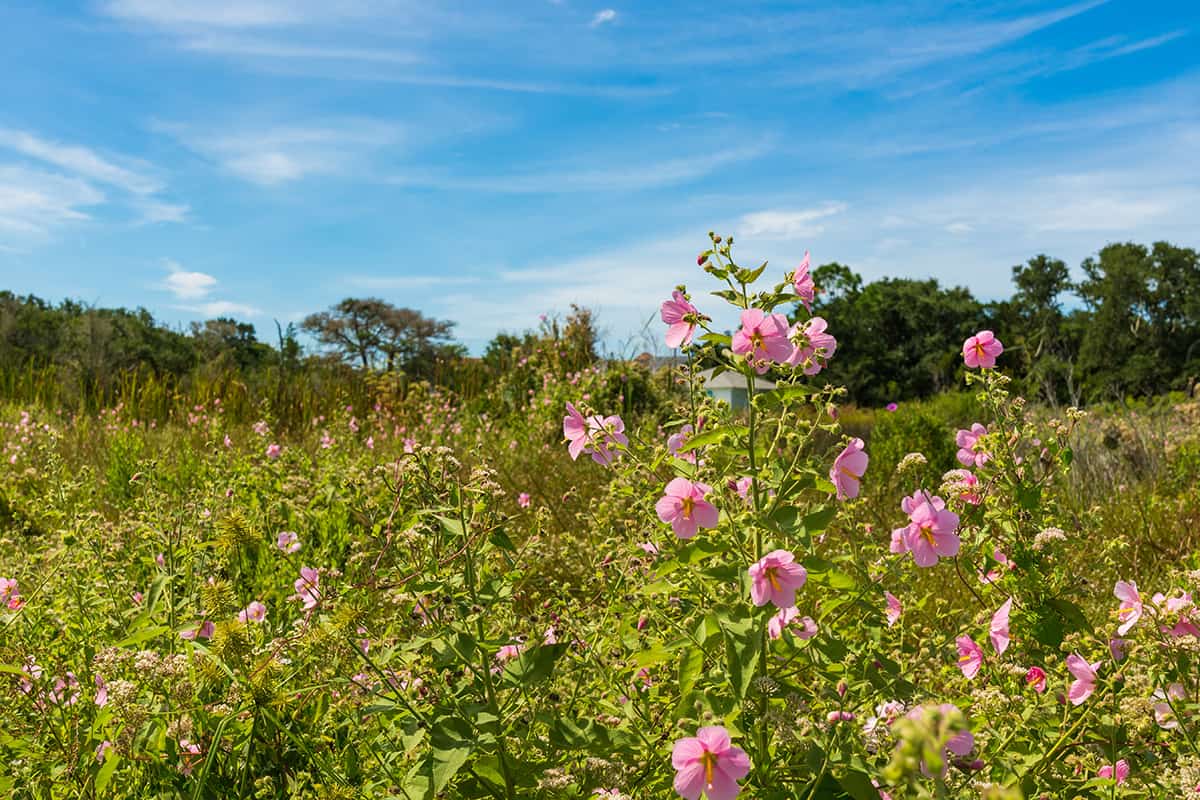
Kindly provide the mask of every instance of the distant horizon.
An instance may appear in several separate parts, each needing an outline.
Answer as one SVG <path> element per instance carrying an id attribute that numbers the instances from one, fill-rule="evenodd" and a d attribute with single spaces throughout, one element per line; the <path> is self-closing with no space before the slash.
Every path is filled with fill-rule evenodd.
<path id="1" fill-rule="evenodd" d="M 478 4 L 286 0 L 81 0 L 0 8 L 0 242 L 0 286 L 55 302 L 65 297 L 105 307 L 144 308 L 172 327 L 224 315 L 254 324 L 262 341 L 274 341 L 274 319 L 285 325 L 348 297 L 375 296 L 457 324 L 455 337 L 477 355 L 495 334 L 537 328 L 539 314 L 566 314 L 572 302 L 593 309 L 613 345 L 637 333 L 677 283 L 701 295 L 710 288 L 694 261 L 710 230 L 736 236 L 738 260 L 784 274 L 809 250 L 814 265 L 836 261 L 871 279 L 932 277 L 991 301 L 1011 293 L 1011 267 L 1041 253 L 1064 260 L 1078 279 L 1078 263 L 1111 241 L 1200 247 L 1200 6 L 1168 1 L 1153 15 L 1131 0 L 957 4 L 949 1 L 845 4 L 749 2 L 735 8 L 666 2 L 647 7 L 559 0 Z"/>

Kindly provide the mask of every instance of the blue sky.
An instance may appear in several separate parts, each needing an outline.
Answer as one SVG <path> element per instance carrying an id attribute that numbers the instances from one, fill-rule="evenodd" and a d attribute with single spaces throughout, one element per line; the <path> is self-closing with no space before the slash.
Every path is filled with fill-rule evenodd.
<path id="1" fill-rule="evenodd" d="M 629 341 L 676 283 L 704 284 L 693 262 L 710 229 L 737 234 L 744 262 L 770 260 L 780 274 L 811 249 L 814 263 L 839 260 L 866 276 L 933 276 L 991 298 L 1008 294 L 1010 266 L 1042 251 L 1076 264 L 1110 240 L 1200 242 L 1200 3 L 1181 0 L 1086 0 L 1082 2 L 680 2 L 553 0 L 459 3 L 426 0 L 96 0 L 83 3 L 6 0 L 0 17 L 0 288 L 111 306 L 144 306 L 173 325 L 224 313 L 255 322 L 262 334 L 347 296 L 374 295 L 458 322 L 459 337 L 477 351 L 499 329 L 522 330 L 576 302 L 595 308 L 613 348 L 641 347 Z"/>

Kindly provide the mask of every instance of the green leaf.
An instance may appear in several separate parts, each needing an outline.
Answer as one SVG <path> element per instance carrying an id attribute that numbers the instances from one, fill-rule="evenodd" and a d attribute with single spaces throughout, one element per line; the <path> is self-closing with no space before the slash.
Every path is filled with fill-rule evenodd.
<path id="1" fill-rule="evenodd" d="M 433 793 L 439 793 L 451 781 L 468 759 L 473 747 L 474 735 L 470 725 L 458 717 L 448 716 L 442 718 L 435 724 L 431 733 L 432 750 L 429 761 L 432 777 Z"/>
<path id="2" fill-rule="evenodd" d="M 106 752 L 104 762 L 96 774 L 94 783 L 97 794 L 103 793 L 109 784 L 114 773 L 122 758 L 115 752 L 115 748 L 110 747 Z"/>
<path id="3" fill-rule="evenodd" d="M 133 633 L 125 639 L 116 643 L 115 647 L 125 647 L 146 642 L 170 631 L 169 626 L 153 626 Z"/>
<path id="4" fill-rule="evenodd" d="M 805 529 L 809 535 L 817 534 L 825 530 L 836 516 L 837 510 L 836 506 L 830 506 L 819 509 L 804 516 L 803 521 Z"/>
<path id="5" fill-rule="evenodd" d="M 678 675 L 678 688 L 681 699 L 685 699 L 689 695 L 702 672 L 704 663 L 704 651 L 697 647 L 689 647 L 680 656 Z"/>
<path id="6" fill-rule="evenodd" d="M 754 635 L 752 619 L 746 619 L 737 621 L 723 621 L 721 626 L 725 636 L 727 664 L 729 679 L 739 699 L 744 699 L 753 680 L 758 663 L 759 647 L 759 637 Z"/>
<path id="7" fill-rule="evenodd" d="M 677 452 L 687 452 L 702 447 L 718 443 L 728 435 L 728 429 L 722 428 L 714 429 L 688 438 L 679 448 Z"/>
<path id="8" fill-rule="evenodd" d="M 837 777 L 838 782 L 843 790 L 855 800 L 878 800 L 881 796 L 876 788 L 872 783 L 870 777 L 865 773 L 857 771 L 851 771 Z"/>
<path id="9" fill-rule="evenodd" d="M 515 685 L 529 685 L 551 678 L 556 660 L 567 650 L 568 645 L 564 643 L 549 645 L 544 645 L 526 651 L 516 660 L 509 662 L 502 675 L 504 680 Z"/>

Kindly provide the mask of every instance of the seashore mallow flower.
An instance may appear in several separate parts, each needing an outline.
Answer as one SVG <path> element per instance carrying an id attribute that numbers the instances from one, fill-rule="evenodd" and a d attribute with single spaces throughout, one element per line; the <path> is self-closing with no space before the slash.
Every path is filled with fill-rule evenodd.
<path id="1" fill-rule="evenodd" d="M 753 604 L 760 607 L 770 603 L 781 609 L 787 609 L 795 606 L 795 593 L 806 583 L 807 573 L 804 567 L 796 562 L 793 554 L 787 550 L 777 549 L 767 554 L 757 562 L 749 567 L 748 572 L 751 579 L 751 597 Z"/>
<path id="2" fill-rule="evenodd" d="M 808 616 L 800 617 L 797 607 L 791 607 L 780 610 L 768 620 L 767 627 L 768 637 L 773 640 L 780 639 L 785 630 L 790 630 L 795 637 L 804 640 L 811 639 L 817 634 L 819 629 L 815 620 Z"/>
<path id="3" fill-rule="evenodd" d="M 713 490 L 707 484 L 690 481 L 684 478 L 675 478 L 668 483 L 661 498 L 656 502 L 656 511 L 661 521 L 670 523 L 677 537 L 683 539 L 688 539 L 694 536 L 700 528 L 712 528 L 718 525 L 719 511 L 704 498 Z"/>
<path id="4" fill-rule="evenodd" d="M 909 514 L 910 524 L 893 532 L 893 542 L 901 537 L 919 567 L 930 567 L 936 565 L 940 557 L 952 557 L 958 554 L 960 541 L 956 532 L 959 521 L 958 515 L 945 509 L 945 504 L 942 498 L 920 491 L 902 500 L 901 509 Z"/>
<path id="5" fill-rule="evenodd" d="M 699 800 L 703 794 L 708 800 L 734 800 L 741 790 L 737 782 L 749 773 L 751 766 L 748 755 L 742 749 L 732 745 L 728 731 L 723 726 L 707 726 L 699 729 L 696 736 L 684 738 L 675 742 L 672 752 L 672 765 L 676 771 L 674 786 L 677 793 L 686 800 Z"/>
<path id="6" fill-rule="evenodd" d="M 1173 706 L 1186 700 L 1187 694 L 1184 686 L 1177 682 L 1169 684 L 1166 690 L 1158 689 L 1153 693 L 1152 698 L 1157 701 L 1153 705 L 1153 711 L 1156 724 L 1161 728 L 1167 730 L 1177 728 L 1179 724 Z"/>
<path id="7" fill-rule="evenodd" d="M 1025 682 L 1039 693 L 1045 693 L 1047 686 L 1047 675 L 1041 667 L 1033 666 L 1027 670 L 1025 677 Z"/>
<path id="8" fill-rule="evenodd" d="M 958 657 L 958 665 L 964 676 L 971 680 L 977 675 L 983 665 L 984 657 L 982 649 L 969 637 L 964 635 L 957 637 L 956 642 Z"/>
<path id="9" fill-rule="evenodd" d="M 1117 633 L 1122 636 L 1129 632 L 1143 614 L 1143 604 L 1135 583 L 1118 580 L 1114 588 L 1114 596 L 1121 601 L 1121 606 L 1117 613 L 1117 617 L 1121 624 L 1117 629 Z"/>
<path id="10" fill-rule="evenodd" d="M 806 251 L 801 262 L 791 275 L 791 281 L 797 297 L 811 314 L 812 306 L 816 292 L 814 281 L 810 273 L 810 253 Z"/>
<path id="11" fill-rule="evenodd" d="M 990 640 L 998 655 L 1002 655 L 1010 643 L 1010 615 L 1013 602 L 1013 598 L 1009 597 L 994 614 L 990 622 L 989 631 Z"/>
<path id="12" fill-rule="evenodd" d="M 672 294 L 672 298 L 663 302 L 660 309 L 661 320 L 669 326 L 665 339 L 667 346 L 674 349 L 691 344 L 697 327 L 702 317 L 696 307 L 690 303 L 686 295 L 681 290 L 674 290 Z"/>
<path id="13" fill-rule="evenodd" d="M 568 451 L 574 461 L 580 454 L 589 453 L 596 462 L 606 466 L 611 464 L 619 454 L 615 446 L 628 446 L 628 439 L 624 432 L 625 428 L 624 423 L 620 416 L 612 415 L 605 417 L 596 414 L 586 418 L 571 403 L 567 402 L 567 413 L 563 420 L 563 434 L 569 444 Z"/>
<path id="14" fill-rule="evenodd" d="M 1068 697 L 1073 705 L 1082 705 L 1095 691 L 1098 678 L 1098 673 L 1101 663 L 1097 662 L 1090 664 L 1075 652 L 1066 657 L 1066 665 L 1068 670 L 1075 678 L 1068 690 Z"/>
<path id="15" fill-rule="evenodd" d="M 868 466 L 869 458 L 865 451 L 865 444 L 861 438 L 852 438 L 844 449 L 835 459 L 830 471 L 829 476 L 836 489 L 838 500 L 854 499 L 858 496 L 862 478 Z"/>
<path id="16" fill-rule="evenodd" d="M 277 535 L 276 548 L 285 553 L 292 554 L 297 552 L 301 549 L 302 545 L 296 533 L 289 531 L 282 531 Z"/>
<path id="17" fill-rule="evenodd" d="M 899 620 L 903 612 L 903 607 L 900 600 L 889 591 L 885 591 L 887 624 L 891 628 Z"/>
<path id="18" fill-rule="evenodd" d="M 802 323 L 797 323 L 788 330 L 789 339 L 793 344 L 793 350 L 784 363 L 794 366 L 802 366 L 805 375 L 812 376 L 817 374 L 825 367 L 836 351 L 837 343 L 836 338 L 826 332 L 827 322 L 823 317 L 813 317 Z"/>
<path id="19" fill-rule="evenodd" d="M 959 448 L 956 455 L 957 460 L 965 467 L 981 467 L 989 461 L 990 455 L 983 450 L 981 441 L 988 433 L 986 427 L 979 423 L 974 423 L 969 430 L 965 429 L 958 430 L 956 436 L 956 443 Z"/>
<path id="20" fill-rule="evenodd" d="M 308 611 L 316 607 L 320 599 L 319 581 L 319 570 L 305 566 L 300 568 L 300 576 L 294 583 L 296 598 L 302 601 L 304 610 Z"/>
<path id="21" fill-rule="evenodd" d="M 238 613 L 238 620 L 243 623 L 260 623 L 264 621 L 267 613 L 267 608 L 261 601 L 252 601 L 243 610 Z"/>
<path id="22" fill-rule="evenodd" d="M 768 314 L 757 308 L 743 310 L 740 317 L 741 327 L 732 335 L 732 350 L 734 354 L 746 356 L 759 374 L 765 373 L 772 362 L 785 363 L 793 352 L 793 346 L 789 338 L 789 327 L 787 319 L 784 315 L 776 313 Z"/>
<path id="23" fill-rule="evenodd" d="M 1120 759 L 1114 764 L 1105 765 L 1099 768 L 1097 775 L 1099 778 L 1115 780 L 1117 785 L 1123 784 L 1126 780 L 1130 772 L 1130 768 L 1126 760 Z"/>
<path id="24" fill-rule="evenodd" d="M 963 358 L 967 367 L 989 369 L 994 367 L 998 356 L 1002 354 L 1004 347 L 991 330 L 982 330 L 965 340 L 962 349 Z"/>

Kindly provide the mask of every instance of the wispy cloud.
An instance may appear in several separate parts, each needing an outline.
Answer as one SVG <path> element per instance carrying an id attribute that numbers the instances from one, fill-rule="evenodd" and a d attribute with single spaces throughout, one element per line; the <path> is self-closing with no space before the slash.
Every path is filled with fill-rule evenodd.
<path id="1" fill-rule="evenodd" d="M 262 310 L 254 306 L 228 301 L 219 300 L 196 304 L 184 304 L 172 306 L 174 309 L 202 316 L 209 319 L 220 317 L 259 317 L 265 315 Z"/>
<path id="2" fill-rule="evenodd" d="M 763 140 L 758 143 L 694 155 L 642 161 L 634 164 L 622 163 L 605 167 L 580 167 L 568 164 L 536 171 L 474 178 L 449 176 L 417 172 L 391 179 L 393 183 L 444 189 L 465 190 L 515 194 L 539 193 L 554 194 L 560 193 L 646 190 L 688 183 L 713 173 L 723 167 L 760 158 L 770 151 L 770 140 Z M 605 160 L 595 155 L 590 161 Z"/>
<path id="3" fill-rule="evenodd" d="M 7 149 L 22 155 L 54 166 L 83 178 L 111 185 L 134 194 L 147 195 L 157 193 L 163 189 L 163 185 L 159 180 L 129 168 L 121 166 L 101 156 L 89 148 L 50 141 L 24 131 L 0 128 L 0 149 Z"/>
<path id="4" fill-rule="evenodd" d="M 157 127 L 174 135 L 186 146 L 201 155 L 217 162 L 222 169 L 244 180 L 263 186 L 273 186 L 316 176 L 342 176 L 362 168 L 372 153 L 400 143 L 403 131 L 398 125 L 363 119 L 342 119 L 294 126 L 282 125 L 252 127 L 232 132 L 220 132 L 189 125 L 161 124 Z"/>
<path id="5" fill-rule="evenodd" d="M 793 239 L 815 236 L 825 231 L 829 219 L 845 212 L 848 207 L 844 202 L 828 202 L 814 208 L 790 210 L 784 209 L 765 210 L 744 215 L 737 228 L 743 237 L 757 237 L 775 239 Z"/>
<path id="6" fill-rule="evenodd" d="M 593 17 L 589 26 L 594 28 L 617 21 L 618 14 L 616 10 L 610 8 L 606 8 L 597 12 Z"/>
<path id="7" fill-rule="evenodd" d="M 0 232 L 6 231 L 9 235 L 28 236 L 43 236 L 62 225 L 91 219 L 91 209 L 105 202 L 105 195 L 86 181 L 26 167 L 0 165 Z"/>

